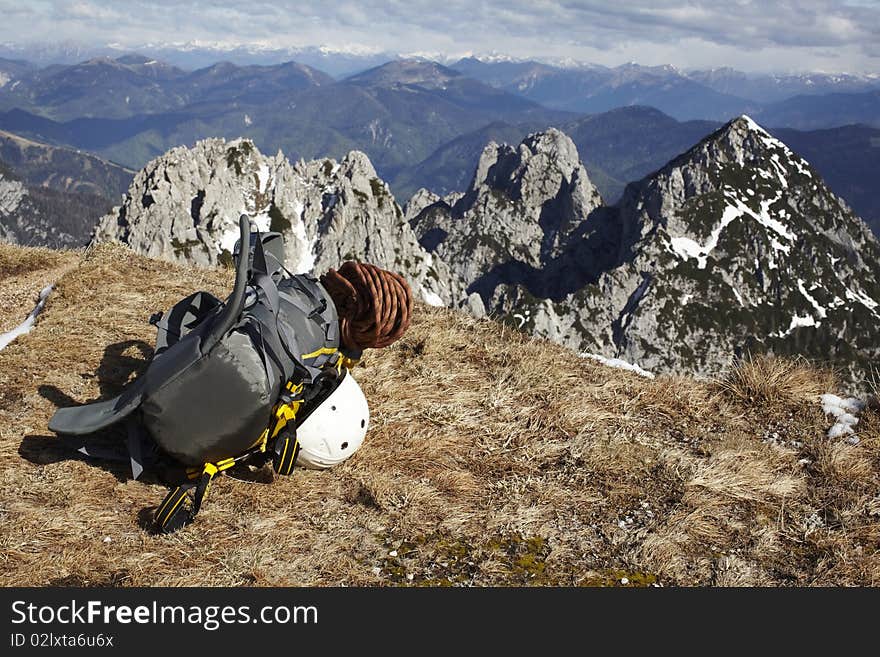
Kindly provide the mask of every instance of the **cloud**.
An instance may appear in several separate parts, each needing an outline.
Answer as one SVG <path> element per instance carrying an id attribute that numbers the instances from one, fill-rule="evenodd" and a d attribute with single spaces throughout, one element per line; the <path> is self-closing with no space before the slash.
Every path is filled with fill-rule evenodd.
<path id="1" fill-rule="evenodd" d="M 25 14 L 20 0 L 0 0 L 4 20 L 0 28 L 0 41 L 68 39 L 99 46 L 112 40 L 133 47 L 147 43 L 205 41 L 289 47 L 314 45 L 355 46 L 398 52 L 501 52 L 524 57 L 568 57 L 608 64 L 621 63 L 623 57 L 650 64 L 671 63 L 681 66 L 702 66 L 708 61 L 740 67 L 745 61 L 755 68 L 781 67 L 880 70 L 880 5 L 869 0 L 807 0 L 776 2 L 757 0 L 631 0 L 609 4 L 606 0 L 443 0 L 377 0 L 303 1 L 159 0 L 29 0 Z"/>

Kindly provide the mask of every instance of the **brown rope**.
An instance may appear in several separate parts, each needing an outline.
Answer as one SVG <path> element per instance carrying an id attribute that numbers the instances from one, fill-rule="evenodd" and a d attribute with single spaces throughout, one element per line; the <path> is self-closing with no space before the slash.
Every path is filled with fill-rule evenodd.
<path id="1" fill-rule="evenodd" d="M 369 264 L 347 261 L 337 271 L 332 268 L 321 278 L 321 282 L 335 303 L 340 320 L 341 343 L 346 349 L 359 351 L 368 348 L 381 348 L 391 344 L 402 336 L 409 326 L 413 305 L 412 293 L 408 284 L 400 275 Z"/>

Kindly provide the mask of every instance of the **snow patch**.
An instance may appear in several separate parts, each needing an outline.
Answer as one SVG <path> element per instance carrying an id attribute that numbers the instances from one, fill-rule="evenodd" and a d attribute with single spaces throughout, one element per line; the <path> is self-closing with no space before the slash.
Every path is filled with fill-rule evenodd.
<path id="1" fill-rule="evenodd" d="M 740 292 L 739 291 L 735 286 L 731 285 L 730 286 L 732 291 L 734 295 L 738 301 L 741 307 L 745 307 L 745 304 Z"/>
<path id="2" fill-rule="evenodd" d="M 249 126 L 252 125 L 252 121 L 251 117 L 247 114 L 244 114 L 243 121 L 245 126 Z"/>
<path id="3" fill-rule="evenodd" d="M 865 408 L 865 402 L 855 398 L 842 398 L 836 395 L 828 393 L 821 396 L 822 408 L 827 415 L 831 415 L 835 418 L 835 422 L 828 431 L 828 437 L 834 439 L 851 434 L 847 440 L 852 444 L 858 444 L 859 440 L 855 433 L 854 428 L 858 421 L 858 414 Z"/>
<path id="4" fill-rule="evenodd" d="M 291 262 L 291 268 L 294 273 L 309 273 L 314 269 L 316 262 L 316 256 L 315 249 L 317 240 L 308 238 L 306 231 L 305 223 L 302 218 L 304 206 L 298 199 L 294 206 L 295 217 L 291 222 L 291 231 L 295 239 L 289 250 Z"/>
<path id="5" fill-rule="evenodd" d="M 792 317 L 788 330 L 783 331 L 779 331 L 771 335 L 776 337 L 783 338 L 791 334 L 796 328 L 803 327 L 817 327 L 819 324 L 812 315 L 800 316 L 799 314 Z"/>
<path id="6" fill-rule="evenodd" d="M 240 233 L 239 232 L 239 228 L 236 222 L 231 222 L 230 220 L 228 227 L 221 234 L 218 243 L 220 253 L 226 251 L 231 255 L 234 251 L 235 243 L 238 241 Z"/>
<path id="7" fill-rule="evenodd" d="M 262 163 L 257 173 L 258 179 L 258 186 L 260 194 L 265 194 L 268 188 L 270 177 L 270 169 L 267 163 Z"/>
<path id="8" fill-rule="evenodd" d="M 256 227 L 258 231 L 263 232 L 270 232 L 271 219 L 267 213 L 264 212 L 251 217 L 251 224 Z"/>
<path id="9" fill-rule="evenodd" d="M 774 198 L 768 201 L 761 201 L 760 206 L 760 214 L 756 214 L 749 208 L 740 202 L 743 209 L 746 212 L 762 225 L 772 230 L 785 239 L 791 241 L 795 241 L 797 236 L 786 226 L 777 220 L 771 217 L 769 213 L 769 207 L 781 198 L 782 193 L 780 191 Z M 785 252 L 788 253 L 788 247 Z"/>
<path id="10" fill-rule="evenodd" d="M 758 137 L 767 148 L 779 149 L 783 151 L 789 164 L 793 166 L 803 175 L 809 178 L 813 178 L 807 167 L 807 162 L 795 154 L 782 142 L 773 137 L 752 119 L 746 115 L 742 115 L 750 130 L 756 133 Z M 777 153 L 770 157 L 778 171 L 782 169 Z M 783 180 L 781 176 L 780 180 L 784 187 L 788 186 L 787 180 Z M 813 81 L 808 81 L 809 85 Z"/>
<path id="11" fill-rule="evenodd" d="M 618 358 L 609 358 L 596 354 L 584 352 L 581 357 L 593 360 L 599 362 L 604 365 L 612 368 L 630 371 L 646 378 L 652 379 L 656 377 L 654 374 L 641 368 L 638 364 L 633 364 Z"/>
<path id="12" fill-rule="evenodd" d="M 434 292 L 422 288 L 422 296 L 425 302 L 432 306 L 439 307 L 443 307 L 445 305 L 441 298 Z"/>
<path id="13" fill-rule="evenodd" d="M 797 284 L 800 292 L 810 303 L 816 311 L 819 318 L 823 319 L 827 317 L 827 310 L 819 304 L 813 296 L 809 294 L 804 285 L 804 281 L 802 279 L 798 279 Z"/>
<path id="14" fill-rule="evenodd" d="M 708 256 L 717 245 L 721 233 L 731 222 L 742 214 L 738 207 L 729 206 L 724 209 L 720 223 L 715 227 L 704 245 L 699 244 L 690 238 L 684 237 L 672 238 L 671 245 L 674 251 L 683 259 L 693 258 L 697 259 L 699 269 L 705 269 Z"/>
<path id="15" fill-rule="evenodd" d="M 53 290 L 54 284 L 50 284 L 42 289 L 39 295 L 38 301 L 34 308 L 25 320 L 19 325 L 13 329 L 0 335 L 0 352 L 19 336 L 29 333 L 33 327 L 37 317 L 43 309 L 50 293 Z"/>
<path id="16" fill-rule="evenodd" d="M 773 165 L 779 181 L 781 186 L 785 189 L 789 188 L 788 187 L 788 181 L 786 177 L 786 173 L 785 169 L 779 160 L 779 156 L 778 153 L 773 153 L 771 156 L 771 162 Z"/>
<path id="17" fill-rule="evenodd" d="M 845 293 L 847 298 L 851 301 L 857 301 L 873 312 L 878 307 L 878 303 L 869 297 L 861 289 L 853 290 L 847 288 Z"/>
<path id="18" fill-rule="evenodd" d="M 674 253 L 683 259 L 694 258 L 698 261 L 698 269 L 705 269 L 708 256 L 717 245 L 720 236 L 724 229 L 734 220 L 747 215 L 789 242 L 795 241 L 797 236 L 784 224 L 770 216 L 769 210 L 770 206 L 781 198 L 781 191 L 772 199 L 760 201 L 760 211 L 756 212 L 734 194 L 731 189 L 724 189 L 724 195 L 729 204 L 724 210 L 720 221 L 713 229 L 705 244 L 701 245 L 691 238 L 685 237 L 671 238 L 671 247 Z M 771 247 L 776 251 L 780 251 L 786 255 L 790 253 L 791 246 L 771 237 Z M 771 259 L 770 264 L 771 269 L 776 267 L 775 259 Z"/>

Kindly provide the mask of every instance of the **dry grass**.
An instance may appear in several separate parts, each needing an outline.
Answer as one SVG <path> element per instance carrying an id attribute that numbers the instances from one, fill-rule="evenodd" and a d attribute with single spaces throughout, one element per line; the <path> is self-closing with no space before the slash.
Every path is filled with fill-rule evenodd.
<path id="1" fill-rule="evenodd" d="M 719 382 L 721 388 L 744 403 L 761 405 L 765 407 L 779 406 L 784 407 L 805 400 L 813 400 L 818 396 L 835 388 L 837 383 L 833 372 L 812 365 L 802 358 L 789 359 L 771 355 L 749 356 L 740 361 L 727 377 Z"/>
<path id="2" fill-rule="evenodd" d="M 77 263 L 79 259 L 78 254 L 70 251 L 56 251 L 46 248 L 34 248 L 24 249 L 0 242 L 0 333 L 6 332 L 21 323 L 32 310 L 42 289 L 57 280 Z"/>
<path id="3" fill-rule="evenodd" d="M 62 278 L 35 330 L 0 353 L 0 551 L 2 584 L 227 585 L 515 585 L 613 585 L 625 578 L 629 585 L 870 585 L 880 582 L 880 496 L 880 419 L 874 409 L 863 412 L 857 446 L 826 439 L 828 421 L 815 398 L 833 384 L 828 374 L 797 363 L 755 360 L 744 364 L 721 384 L 678 377 L 644 378 L 577 358 L 563 348 L 455 312 L 419 306 L 411 332 L 391 348 L 369 354 L 356 373 L 372 406 L 372 426 L 363 448 L 345 464 L 326 472 L 299 471 L 266 485 L 224 477 L 216 483 L 196 524 L 170 537 L 150 533 L 149 514 L 166 492 L 158 482 L 129 481 L 124 467 L 72 459 L 45 427 L 56 405 L 112 395 L 144 365 L 154 333 L 145 318 L 197 288 L 222 294 L 231 284 L 229 271 L 186 269 L 134 256 L 121 247 L 103 246 Z M 33 257 L 31 276 L 55 266 L 23 250 L 22 263 Z M 0 270 L 9 266 L 17 252 L 0 250 Z"/>

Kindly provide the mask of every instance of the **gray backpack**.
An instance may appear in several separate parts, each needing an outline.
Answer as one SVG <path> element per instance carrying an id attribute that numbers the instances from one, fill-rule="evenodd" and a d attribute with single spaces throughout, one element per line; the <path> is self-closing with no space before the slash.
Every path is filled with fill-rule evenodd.
<path id="1" fill-rule="evenodd" d="M 236 248 L 235 288 L 225 303 L 206 292 L 198 292 L 180 301 L 167 312 L 151 319 L 158 329 L 156 348 L 147 370 L 114 399 L 56 411 L 48 428 L 65 436 L 84 436 L 126 420 L 128 427 L 128 445 L 134 479 L 144 470 L 144 442 L 161 455 L 187 468 L 187 479 L 173 488 L 155 513 L 159 530 L 172 531 L 193 520 L 213 476 L 242 460 L 260 454 L 271 455 L 277 472 L 289 474 L 297 458 L 295 425 L 314 404 L 331 391 L 342 372 L 343 357 L 339 350 L 339 326 L 335 305 L 320 283 L 313 276 L 289 274 L 283 267 L 283 247 L 278 233 L 251 234 L 247 215 L 241 215 L 239 245 L 250 244 L 250 249 Z M 76 448 L 87 456 L 106 457 L 84 443 Z"/>

